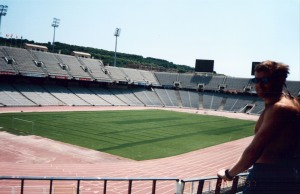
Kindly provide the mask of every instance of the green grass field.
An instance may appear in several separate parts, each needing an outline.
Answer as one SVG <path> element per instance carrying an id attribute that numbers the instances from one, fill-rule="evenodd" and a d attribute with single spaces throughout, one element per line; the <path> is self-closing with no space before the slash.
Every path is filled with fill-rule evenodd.
<path id="1" fill-rule="evenodd" d="M 11 113 L 0 114 L 0 130 L 20 135 L 25 135 L 32 134 L 100 151 L 109 153 L 136 160 L 144 160 L 172 156 L 245 137 L 252 135 L 255 122 L 222 117 L 193 114 L 161 110 L 135 110 L 133 111 L 126 110 L 122 111 L 103 111 L 77 112 Z"/>

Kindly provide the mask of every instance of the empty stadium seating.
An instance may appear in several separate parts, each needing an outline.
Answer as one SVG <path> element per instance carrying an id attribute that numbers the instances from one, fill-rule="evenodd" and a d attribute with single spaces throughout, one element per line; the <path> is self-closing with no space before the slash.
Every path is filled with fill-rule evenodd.
<path id="1" fill-rule="evenodd" d="M 179 107 L 201 109 L 209 109 L 222 111 L 239 112 L 246 112 L 252 114 L 259 114 L 263 108 L 262 102 L 256 98 L 254 87 L 249 83 L 250 78 L 227 77 L 223 75 L 203 74 L 156 72 L 134 69 L 106 66 L 100 60 L 87 58 L 81 58 L 69 55 L 64 55 L 12 47 L 0 46 L 0 77 L 4 80 L 0 86 L 1 92 L 0 106 L 59 106 L 63 105 L 74 106 L 152 106 Z M 40 78 L 58 80 L 76 80 L 84 82 L 89 84 L 77 84 L 69 86 L 62 84 L 58 81 L 53 84 L 44 84 L 43 82 L 39 84 L 29 82 L 23 84 L 6 81 L 6 76 L 17 76 L 32 78 Z M 287 81 L 287 87 L 294 96 L 298 96 L 300 89 L 300 81 Z M 97 83 L 95 87 L 90 85 Z M 118 87 L 120 83 L 122 87 Z"/>
<path id="2" fill-rule="evenodd" d="M 16 48 L 10 47 L 2 47 L 2 52 L 4 53 L 5 57 L 12 59 L 13 62 L 10 64 L 12 65 L 16 68 L 19 73 L 25 76 L 29 76 L 44 77 L 46 76 L 45 72 L 35 64 L 34 58 L 32 56 L 27 50 L 23 49 Z"/>
<path id="3" fill-rule="evenodd" d="M 18 91 L 24 96 L 32 101 L 37 105 L 46 106 L 57 106 L 64 105 L 64 104 L 52 95 L 49 93 L 42 87 L 38 85 L 34 84 L 23 84 L 17 83 L 19 84 L 14 84 L 14 88 Z"/>
<path id="4" fill-rule="evenodd" d="M 79 58 L 77 59 L 86 66 L 88 71 L 89 71 L 92 77 L 98 81 L 105 82 L 112 82 L 112 79 L 106 74 L 105 73 L 105 68 L 101 61 L 96 60 L 87 58 Z"/>
<path id="5" fill-rule="evenodd" d="M 245 87 L 249 86 L 250 79 L 248 78 L 240 78 L 230 77 L 226 77 L 226 80 L 224 84 L 225 84 L 226 88 L 226 90 L 232 90 L 240 92 L 243 92 Z"/>
<path id="6" fill-rule="evenodd" d="M 0 83 L 0 94 L 1 104 L 5 105 L 6 106 L 36 106 L 36 104 L 24 96 L 19 92 L 12 86 L 10 84 L 6 84 Z"/>
<path id="7" fill-rule="evenodd" d="M 31 50 L 30 52 L 35 59 L 37 61 L 43 64 L 40 66 L 45 69 L 48 75 L 53 78 L 66 79 L 71 79 L 72 77 L 67 71 L 65 67 L 64 69 L 62 65 L 60 62 L 57 58 L 55 54 L 51 53 L 37 51 Z"/>

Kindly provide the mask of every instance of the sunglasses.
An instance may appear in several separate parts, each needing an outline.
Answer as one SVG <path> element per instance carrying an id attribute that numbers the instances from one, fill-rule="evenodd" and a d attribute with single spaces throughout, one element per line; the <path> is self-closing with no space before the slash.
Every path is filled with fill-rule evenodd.
<path id="1" fill-rule="evenodd" d="M 251 81 L 252 83 L 256 84 L 260 83 L 264 84 L 268 84 L 271 80 L 273 78 L 269 77 L 264 77 L 262 78 L 252 78 Z"/>

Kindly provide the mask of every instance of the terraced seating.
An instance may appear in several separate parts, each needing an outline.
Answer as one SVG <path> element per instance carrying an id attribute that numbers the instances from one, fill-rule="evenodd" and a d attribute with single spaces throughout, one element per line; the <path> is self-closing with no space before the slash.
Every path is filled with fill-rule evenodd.
<path id="1" fill-rule="evenodd" d="M 206 109 L 211 109 L 212 107 L 212 101 L 213 103 L 212 99 L 213 95 L 209 93 L 202 93 L 203 99 L 203 108 Z"/>
<path id="2" fill-rule="evenodd" d="M 139 70 L 139 71 L 144 78 L 144 79 L 147 83 L 148 80 L 148 84 L 147 85 L 149 84 L 150 86 L 150 84 L 154 86 L 160 86 L 160 85 L 155 76 L 152 72 L 143 70 Z"/>
<path id="3" fill-rule="evenodd" d="M 112 82 L 111 78 L 106 74 L 105 73 L 105 68 L 101 61 L 93 59 L 85 58 L 79 58 L 78 60 L 82 61 L 85 66 L 87 67 L 91 74 L 97 81 L 106 82 Z"/>
<path id="4" fill-rule="evenodd" d="M 235 104 L 238 99 L 237 95 L 227 94 L 225 94 L 224 97 L 226 100 L 224 105 L 223 108 L 224 111 L 231 111 L 229 112 L 233 111 L 234 104 Z"/>
<path id="5" fill-rule="evenodd" d="M 157 95 L 156 95 L 154 91 L 151 91 L 144 88 L 136 88 L 132 89 L 132 91 L 137 98 L 144 104 L 147 106 L 162 106 L 162 104 L 159 99 Z"/>
<path id="6" fill-rule="evenodd" d="M 255 114 L 259 114 L 263 111 L 264 107 L 264 103 L 263 100 L 259 99 L 253 104 L 255 104 L 254 108 L 250 110 L 252 111 L 249 113 Z"/>
<path id="7" fill-rule="evenodd" d="M 10 85 L 8 84 L 6 84 L 0 83 L 0 103 L 5 106 L 38 106 L 24 96 L 18 91 Z"/>
<path id="8" fill-rule="evenodd" d="M 235 95 L 231 94 L 233 95 L 227 95 L 227 99 L 226 102 L 224 106 L 224 110 L 235 112 L 239 112 L 248 104 L 253 104 L 254 98 L 249 96 Z"/>
<path id="9" fill-rule="evenodd" d="M 166 89 L 155 88 L 155 91 L 161 100 L 163 102 L 164 106 L 169 107 L 178 107 L 178 104 L 176 95 L 174 90 L 170 90 Z"/>
<path id="10" fill-rule="evenodd" d="M 99 97 L 106 101 L 107 102 L 114 106 L 126 106 L 128 105 L 113 94 L 108 90 L 103 88 L 95 87 L 90 87 L 89 90 L 90 90 L 94 93 Z"/>
<path id="11" fill-rule="evenodd" d="M 154 73 L 157 79 L 161 85 L 166 86 L 174 86 L 174 82 L 177 81 L 178 81 L 178 73 L 174 73 L 162 72 L 156 72 Z"/>
<path id="12" fill-rule="evenodd" d="M 107 66 L 104 68 L 108 70 L 108 74 L 112 79 L 113 81 L 120 82 L 128 82 L 129 80 L 129 78 L 120 70 L 121 69 L 117 67 Z"/>
<path id="13" fill-rule="evenodd" d="M 83 99 L 88 103 L 95 106 L 106 106 L 111 105 L 111 104 L 101 98 L 88 89 L 88 88 L 76 86 L 71 86 L 67 88 L 71 91 L 82 99 Z"/>
<path id="14" fill-rule="evenodd" d="M 14 75 L 17 74 L 17 73 L 13 67 L 12 64 L 8 64 L 8 63 L 5 59 L 6 55 L 3 53 L 2 48 L 1 46 L 0 48 L 0 75 L 6 74 L 10 75 Z"/>
<path id="15" fill-rule="evenodd" d="M 54 85 L 48 85 L 44 87 L 49 92 L 54 96 L 65 104 L 71 106 L 85 106 L 90 105 L 90 104 L 83 100 L 66 88 L 62 86 Z"/>
<path id="16" fill-rule="evenodd" d="M 61 58 L 62 63 L 68 67 L 67 69 L 74 78 L 78 80 L 90 80 L 94 79 L 82 68 L 84 68 L 82 64 L 78 61 L 76 57 L 67 55 L 56 55 L 60 60 Z"/>
<path id="17" fill-rule="evenodd" d="M 144 106 L 144 105 L 140 100 L 136 98 L 132 92 L 128 89 L 110 89 L 110 93 L 111 92 L 120 99 L 126 103 L 131 106 Z"/>
<path id="18" fill-rule="evenodd" d="M 56 54 L 45 52 L 31 50 L 30 52 L 35 59 L 35 60 L 39 62 L 39 61 L 43 63 L 45 69 L 50 77 L 56 78 L 60 78 L 71 79 L 71 77 L 66 70 L 62 69 L 62 68 L 59 64 L 60 62 L 55 55 Z"/>
<path id="19" fill-rule="evenodd" d="M 46 75 L 42 69 L 36 65 L 34 61 L 35 61 L 31 54 L 25 49 L 16 48 L 10 47 L 2 47 L 2 50 L 6 57 L 13 58 L 14 60 L 13 66 L 14 64 L 14 66 L 18 71 L 21 75 L 31 76 L 38 77 L 46 77 Z"/>
<path id="20" fill-rule="evenodd" d="M 191 107 L 198 109 L 200 106 L 200 97 L 198 92 L 194 91 L 188 91 L 189 93 L 190 98 L 191 102 Z"/>
<path id="21" fill-rule="evenodd" d="M 139 71 L 136 69 L 124 68 L 120 68 L 121 72 L 122 70 L 128 79 L 129 77 L 130 83 L 135 83 L 139 84 L 138 83 L 146 85 L 146 80 L 145 82 L 144 78 L 140 72 L 141 71 Z"/>
<path id="22" fill-rule="evenodd" d="M 19 91 L 25 96 L 36 104 L 38 105 L 47 106 L 52 106 L 57 105 L 55 106 L 63 105 L 65 105 L 64 104 L 49 93 L 43 88 L 41 86 L 34 84 L 14 84 L 14 87 Z"/>
<path id="23" fill-rule="evenodd" d="M 181 85 L 182 88 L 195 89 L 197 89 L 198 83 L 203 83 L 199 80 L 198 80 L 196 75 L 190 74 L 179 74 L 179 81 Z"/>
<path id="24" fill-rule="evenodd" d="M 220 83 L 221 84 L 223 84 L 225 76 L 207 76 L 202 78 L 204 78 L 204 83 L 207 83 L 207 85 L 205 85 L 205 89 L 214 90 L 219 90 Z"/>
<path id="25" fill-rule="evenodd" d="M 300 82 L 298 81 L 286 81 L 287 88 L 292 95 L 297 96 L 299 94 L 300 90 Z"/>
<path id="26" fill-rule="evenodd" d="M 215 110 L 219 110 L 221 106 L 221 103 L 223 99 L 223 96 L 220 94 L 217 93 L 213 94 L 212 98 L 212 102 L 211 109 Z"/>
<path id="27" fill-rule="evenodd" d="M 179 91 L 170 89 L 165 89 L 167 93 L 168 96 L 172 102 L 173 105 L 177 107 L 179 107 L 180 97 L 178 93 L 177 92 Z"/>
<path id="28" fill-rule="evenodd" d="M 224 84 L 226 85 L 226 90 L 233 90 L 241 92 L 243 92 L 245 87 L 248 86 L 249 86 L 250 80 L 249 78 L 242 78 L 230 77 L 226 77 L 226 80 Z"/>

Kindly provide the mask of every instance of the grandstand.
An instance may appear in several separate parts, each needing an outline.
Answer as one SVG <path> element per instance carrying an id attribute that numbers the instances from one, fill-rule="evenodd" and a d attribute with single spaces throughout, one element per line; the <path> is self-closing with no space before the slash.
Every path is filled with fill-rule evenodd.
<path id="1" fill-rule="evenodd" d="M 263 103 L 256 95 L 249 78 L 230 77 L 222 75 L 160 72 L 156 72 L 134 69 L 105 66 L 99 60 L 68 55 L 57 54 L 33 50 L 0 46 L 0 108 L 11 107 L 78 107 L 82 106 L 89 107 L 153 107 L 216 111 L 255 115 L 259 115 L 263 109 Z M 217 178 L 184 179 L 180 183 L 178 178 L 162 179 L 158 178 L 144 179 L 127 178 L 113 179 L 102 177 L 91 179 L 86 178 L 76 179 L 77 175 L 72 165 L 64 168 L 68 172 L 63 175 L 70 175 L 75 182 L 69 193 L 79 193 L 81 182 L 90 182 L 85 188 L 95 186 L 99 180 L 104 182 L 101 188 L 105 192 L 107 181 L 129 181 L 124 185 L 116 185 L 116 187 L 127 187 L 130 194 L 133 181 L 150 181 L 150 190 L 155 194 L 155 186 L 162 188 L 161 193 L 182 193 L 187 190 L 202 193 L 202 188 L 214 186 L 207 186 L 205 181 L 214 179 L 213 184 L 218 185 Z M 43 174 L 35 173 L 38 178 L 22 177 L 0 177 L 9 183 L 21 181 L 21 185 L 31 179 L 36 179 L 43 185 L 49 184 L 46 180 L 51 183 L 61 178 L 55 178 L 62 170 L 49 175 L 53 178 L 45 178 Z M 300 81 L 286 81 L 292 95 L 297 96 L 300 91 Z M 166 185 L 158 184 L 159 180 L 172 182 L 173 186 Z M 123 168 L 132 170 L 129 163 L 122 163 Z M 237 190 L 238 179 L 236 179 L 232 187 L 233 191 Z M 42 169 L 48 169 L 51 164 L 38 166 Z M 22 186 L 13 188 L 17 192 L 22 192 Z M 85 164 L 85 169 L 90 172 L 95 171 Z M 238 143 L 236 150 L 241 151 L 242 147 Z M 154 166 L 147 166 L 147 170 L 151 171 Z M 44 193 L 56 193 L 50 189 Z M 126 177 L 125 171 L 119 176 Z M 220 188 L 216 186 L 215 190 L 220 192 Z M 83 171 L 78 169 L 79 175 Z M 59 184 L 52 187 L 59 188 Z M 149 172 L 149 177 L 154 175 Z M 144 162 L 140 166 L 148 164 Z M 96 173 L 90 173 L 93 177 Z M 191 186 L 188 182 L 194 182 Z M 206 154 L 205 149 L 202 154 Z M 179 172 L 184 173 L 184 169 Z M 101 174 L 100 170 L 96 172 Z"/>
<path id="2" fill-rule="evenodd" d="M 221 111 L 238 112 L 242 112 L 250 114 L 258 114 L 262 108 L 256 96 L 253 88 L 249 82 L 250 78 L 240 78 L 215 75 L 174 73 L 164 72 L 156 72 L 134 69 L 104 66 L 102 62 L 98 60 L 87 58 L 81 58 L 69 55 L 56 54 L 40 51 L 2 46 L 0 49 L 1 61 L 0 59 L 1 97 L 0 104 L 3 106 L 53 106 L 61 105 L 76 106 L 99 106 L 114 105 L 137 106 L 154 106 L 171 107 L 192 108 L 197 109 L 201 108 Z M 293 95 L 297 96 L 300 89 L 300 85 L 299 81 L 287 81 L 287 85 Z M 26 79 L 26 86 L 18 83 L 20 79 Z M 203 86 L 199 90 L 199 85 Z"/>

